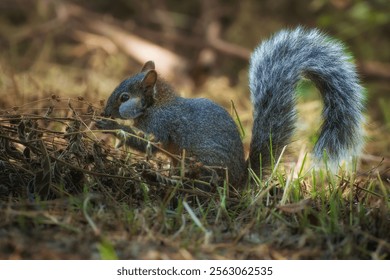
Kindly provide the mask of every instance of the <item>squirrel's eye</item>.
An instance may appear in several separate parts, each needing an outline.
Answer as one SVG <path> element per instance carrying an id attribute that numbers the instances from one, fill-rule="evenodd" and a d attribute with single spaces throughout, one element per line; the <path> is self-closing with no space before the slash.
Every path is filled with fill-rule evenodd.
<path id="1" fill-rule="evenodd" d="M 120 97 L 120 102 L 122 102 L 122 103 L 127 101 L 128 99 L 129 101 L 129 94 L 126 93 L 122 93 Z"/>

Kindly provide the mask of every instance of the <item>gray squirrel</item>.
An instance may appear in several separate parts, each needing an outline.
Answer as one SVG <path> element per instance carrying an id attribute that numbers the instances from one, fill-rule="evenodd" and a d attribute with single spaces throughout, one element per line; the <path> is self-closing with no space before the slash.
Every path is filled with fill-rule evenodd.
<path id="1" fill-rule="evenodd" d="M 277 158 L 283 147 L 291 142 L 296 120 L 296 101 L 295 88 L 302 76 L 312 80 L 320 92 L 324 103 L 322 127 L 314 151 L 315 158 L 321 159 L 325 153 L 329 163 L 337 165 L 344 157 L 358 154 L 363 142 L 363 90 L 359 83 L 354 64 L 350 62 L 350 57 L 344 53 L 344 46 L 315 29 L 309 30 L 299 27 L 293 30 L 282 30 L 258 46 L 251 55 L 249 73 L 249 84 L 254 111 L 253 116 L 254 120 L 250 147 L 249 158 L 245 161 L 244 150 L 237 125 L 226 110 L 212 101 L 202 98 L 184 98 L 177 95 L 173 88 L 159 77 L 152 61 L 147 62 L 140 72 L 120 83 L 108 99 L 103 116 L 113 118 L 130 119 L 134 120 L 134 126 L 145 133 L 152 134 L 162 147 L 173 154 L 180 155 L 184 149 L 187 155 L 192 157 L 205 166 L 217 166 L 228 168 L 228 182 L 236 187 L 241 187 L 247 182 L 249 166 L 258 175 L 262 169 L 270 167 L 272 158 Z M 103 119 L 97 122 L 98 129 L 122 129 L 131 133 L 135 133 L 131 127 L 121 125 L 112 120 Z M 129 136 L 126 140 L 126 145 L 145 152 L 147 143 L 141 139 Z M 227 173 L 219 172 L 222 177 Z"/>

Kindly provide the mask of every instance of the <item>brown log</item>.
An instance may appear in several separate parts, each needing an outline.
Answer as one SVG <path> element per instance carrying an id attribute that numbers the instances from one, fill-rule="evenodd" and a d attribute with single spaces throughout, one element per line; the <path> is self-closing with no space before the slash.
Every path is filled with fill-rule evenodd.
<path id="1" fill-rule="evenodd" d="M 159 71 L 165 74 L 176 73 L 179 71 L 185 71 L 186 67 L 185 59 L 168 50 L 139 37 L 129 33 L 113 25 L 108 24 L 104 22 L 95 20 L 86 20 L 86 22 L 93 31 L 108 38 L 116 44 L 123 51 L 142 64 L 149 60 L 154 60 L 159 70 Z"/>
<path id="2" fill-rule="evenodd" d="M 144 64 L 147 60 L 152 60 L 155 62 L 157 70 L 168 80 L 174 80 L 180 83 L 189 82 L 188 74 L 188 63 L 186 59 L 178 55 L 173 52 L 129 32 L 115 24 L 102 21 L 98 16 L 74 4 L 64 3 L 69 14 L 81 21 L 93 32 L 110 40 L 120 49 L 125 53 L 141 64 Z"/>

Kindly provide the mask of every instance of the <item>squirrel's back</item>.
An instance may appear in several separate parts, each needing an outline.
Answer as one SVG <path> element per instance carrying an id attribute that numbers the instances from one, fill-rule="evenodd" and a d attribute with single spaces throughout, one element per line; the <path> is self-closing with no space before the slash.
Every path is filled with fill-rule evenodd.
<path id="1" fill-rule="evenodd" d="M 319 137 L 314 150 L 314 154 L 319 160 L 325 153 L 330 164 L 336 164 L 344 157 L 357 154 L 363 142 L 362 132 L 363 114 L 363 90 L 359 83 L 355 67 L 350 58 L 345 52 L 343 45 L 315 30 L 306 30 L 300 27 L 293 30 L 283 30 L 258 46 L 251 56 L 249 75 L 249 83 L 254 110 L 254 120 L 253 133 L 250 150 L 250 162 L 253 169 L 258 170 L 260 163 L 259 159 L 260 155 L 263 167 L 269 165 L 271 158 L 271 150 L 274 156 L 278 156 L 282 148 L 290 143 L 296 120 L 296 96 L 294 92 L 298 81 L 303 77 L 311 79 L 320 91 L 324 102 L 324 109 L 322 113 L 323 123 Z"/>
<path id="2" fill-rule="evenodd" d="M 161 142 L 165 148 L 176 154 L 181 154 L 183 150 L 186 150 L 186 155 L 194 158 L 206 166 L 217 167 L 227 167 L 229 171 L 229 179 L 231 183 L 237 184 L 242 175 L 245 171 L 245 162 L 243 146 L 237 126 L 226 110 L 210 100 L 203 98 L 183 98 L 178 96 L 168 102 L 148 108 L 142 116 L 136 119 L 136 127 L 155 136 L 157 140 Z M 218 173 L 225 177 L 225 171 L 222 170 Z"/>

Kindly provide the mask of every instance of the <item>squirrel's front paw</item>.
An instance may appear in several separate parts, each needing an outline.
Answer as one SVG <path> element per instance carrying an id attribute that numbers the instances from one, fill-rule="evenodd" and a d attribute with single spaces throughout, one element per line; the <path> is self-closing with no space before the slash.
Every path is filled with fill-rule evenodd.
<path id="1" fill-rule="evenodd" d="M 101 120 L 96 120 L 95 123 L 96 128 L 100 130 L 112 130 L 119 129 L 120 127 L 120 126 L 115 120 L 107 119 L 99 119 Z"/>

